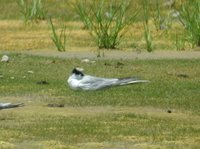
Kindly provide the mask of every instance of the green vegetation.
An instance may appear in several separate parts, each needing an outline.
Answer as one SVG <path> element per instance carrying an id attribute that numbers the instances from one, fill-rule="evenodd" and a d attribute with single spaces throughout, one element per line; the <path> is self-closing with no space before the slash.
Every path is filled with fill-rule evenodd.
<path id="1" fill-rule="evenodd" d="M 185 44 L 186 40 L 185 42 L 186 39 L 180 35 L 178 35 L 180 36 L 176 35 L 175 44 L 176 48 L 178 51 L 182 51 L 185 50 L 185 46 L 186 48 Z"/>
<path id="2" fill-rule="evenodd" d="M 135 20 L 135 15 L 134 13 L 132 18 L 127 16 L 128 7 L 130 3 L 128 0 L 122 1 L 118 3 L 111 1 L 107 3 L 103 0 L 104 1 L 93 1 L 90 5 L 85 2 L 87 1 L 79 1 L 75 6 L 76 10 L 84 24 L 86 28 L 88 28 L 93 36 L 95 37 L 97 45 L 101 50 L 102 48 L 109 49 L 116 49 L 119 44 L 121 39 L 124 35 L 125 30 L 123 29 L 126 27 Z M 87 5 L 89 7 L 84 7 Z"/>
<path id="3" fill-rule="evenodd" d="M 147 0 L 142 0 L 143 11 L 143 15 L 144 19 L 143 19 L 144 35 L 146 43 L 146 48 L 148 52 L 152 52 L 153 50 L 152 36 L 151 33 L 149 26 L 149 16 L 150 18 L 149 14 L 150 12 L 149 1 Z"/>
<path id="4" fill-rule="evenodd" d="M 188 32 L 188 37 L 193 46 L 198 46 L 200 47 L 200 15 L 200 1 L 196 0 L 192 0 L 194 1 L 187 1 L 184 3 L 183 4 L 180 10 L 180 19 L 183 25 Z"/>
<path id="5" fill-rule="evenodd" d="M 125 64 L 122 68 L 117 66 L 117 61 L 112 60 L 98 61 L 93 65 L 86 64 L 77 59 L 71 59 L 67 60 L 59 59 L 53 59 L 38 57 L 32 57 L 24 55 L 14 55 L 10 57 L 15 60 L 9 63 L 1 64 L 1 73 L 4 77 L 1 81 L 1 96 L 22 96 L 37 95 L 38 97 L 55 98 L 59 96 L 64 98 L 66 103 L 70 106 L 99 106 L 103 105 L 122 106 L 154 106 L 158 108 L 163 108 L 167 106 L 173 108 L 192 110 L 194 112 L 199 110 L 199 104 L 192 104 L 198 102 L 199 96 L 198 92 L 199 90 L 199 82 L 198 84 L 199 76 L 199 69 L 197 69 L 199 65 L 199 60 L 158 60 L 132 61 L 126 60 L 120 61 Z M 113 88 L 106 90 L 94 92 L 75 92 L 66 87 L 66 78 L 71 72 L 74 66 L 82 66 L 86 72 L 97 76 L 112 77 L 117 77 L 140 76 L 144 79 L 151 80 L 151 83 L 131 86 Z M 35 83 L 42 80 L 49 82 L 49 85 L 45 86 L 39 85 Z M 177 77 L 182 74 L 189 78 Z M 33 74 L 29 74 L 28 71 L 33 71 Z M 12 77 L 16 78 L 13 80 L 10 78 Z M 25 79 L 22 77 L 26 76 Z M 104 63 L 110 64 L 108 65 Z"/>
<path id="6" fill-rule="evenodd" d="M 1 30 L 0 38 L 2 39 L 2 44 L 0 45 L 0 49 L 6 49 L 11 50 L 15 49 L 19 50 L 23 49 L 54 49 L 54 44 L 49 37 L 50 28 L 48 27 L 47 18 L 50 17 L 55 20 L 53 25 L 62 24 L 66 24 L 66 35 L 70 36 L 68 43 L 68 47 L 82 47 L 103 48 L 110 49 L 114 48 L 121 49 L 140 49 L 149 51 L 156 50 L 173 50 L 177 49 L 186 50 L 191 49 L 191 45 L 198 46 L 198 31 L 196 32 L 198 28 L 198 21 L 192 23 L 187 23 L 189 27 L 184 27 L 187 20 L 187 11 L 194 8 L 195 11 L 192 11 L 189 16 L 190 20 L 198 20 L 198 11 L 196 2 L 188 2 L 190 5 L 182 5 L 184 2 L 178 1 L 169 7 L 164 5 L 163 2 L 157 0 L 151 1 L 147 0 L 144 6 L 139 0 L 133 1 L 134 0 L 118 1 L 91 1 L 81 0 L 61 1 L 53 2 L 49 0 L 38 1 L 24 0 L 18 1 L 4 0 L 0 0 L 0 8 L 2 12 L 0 15 L 0 24 L 4 29 Z M 145 19 L 143 9 L 148 3 L 148 24 L 144 25 Z M 33 23 L 32 25 L 24 27 L 24 25 L 19 22 L 22 15 L 24 18 L 25 22 L 37 22 L 37 24 Z M 28 29 L 29 33 L 29 38 L 24 38 L 24 34 L 26 34 Z M 42 37 L 46 37 L 41 39 L 37 37 L 36 32 Z M 24 41 L 28 44 L 17 45 Z M 19 42 L 18 40 L 23 38 L 25 40 Z M 184 26 L 180 23 L 180 19 L 184 25 Z M 184 32 L 185 28 L 187 32 Z M 184 42 L 184 44 L 179 44 Z"/>
<path id="7" fill-rule="evenodd" d="M 143 0 L 143 5 L 140 0 L 72 0 L 68 1 L 62 0 L 55 1 L 49 0 L 0 0 L 0 51 L 14 50 L 17 52 L 6 52 L 10 58 L 9 63 L 0 62 L 0 102 L 23 102 L 25 106 L 17 108 L 0 110 L 0 148 L 11 149 L 50 149 L 99 149 L 116 148 L 131 149 L 135 148 L 146 149 L 164 148 L 169 149 L 198 149 L 200 145 L 200 96 L 199 92 L 200 86 L 200 68 L 200 59 L 180 59 L 142 60 L 138 59 L 130 60 L 122 59 L 118 60 L 97 58 L 94 63 L 84 63 L 79 59 L 34 56 L 16 53 L 21 50 L 30 51 L 35 54 L 34 50 L 44 51 L 51 50 L 56 47 L 58 51 L 66 51 L 66 38 L 68 50 L 88 50 L 95 51 L 99 47 L 99 54 L 106 49 L 126 49 L 140 52 L 146 50 L 150 52 L 154 50 L 184 50 L 191 49 L 191 45 L 200 47 L 199 28 L 199 17 L 200 3 L 196 0 L 177 0 L 172 6 L 165 6 L 160 0 Z M 113 78 L 136 76 L 152 82 L 148 83 L 110 88 L 98 91 L 73 91 L 67 85 L 67 79 L 73 68 L 78 66 L 83 67 L 86 73 L 98 76 Z"/>
<path id="8" fill-rule="evenodd" d="M 58 51 L 62 52 L 66 50 L 66 26 L 63 26 L 61 30 L 60 35 L 57 34 L 56 31 L 55 27 L 52 22 L 52 21 L 51 17 L 49 20 L 52 32 L 52 36 L 51 38 L 56 47 Z"/>
<path id="9" fill-rule="evenodd" d="M 155 10 L 153 14 L 153 21 L 157 31 L 159 31 L 160 30 L 163 23 L 163 19 L 161 15 L 161 5 L 159 0 L 156 0 L 156 5 L 155 3 L 156 7 L 155 5 Z"/>
<path id="10" fill-rule="evenodd" d="M 31 2 L 27 0 L 17 0 L 17 3 L 20 9 L 20 12 L 23 16 L 25 24 L 29 23 L 28 22 L 28 21 L 32 21 L 37 22 L 40 20 L 44 20 L 46 18 L 47 12 L 46 12 L 42 2 L 41 0 L 32 0 Z"/>
<path id="11" fill-rule="evenodd" d="M 82 63 L 79 59 L 64 59 L 23 55 L 19 54 L 9 55 L 12 60 L 8 63 L 0 63 L 2 78 L 1 77 L 0 96 L 2 102 L 24 102 L 25 106 L 20 108 L 7 110 L 1 110 L 0 120 L 0 147 L 16 148 L 35 148 L 39 147 L 44 148 L 99 148 L 106 147 L 110 148 L 124 146 L 127 148 L 133 148 L 140 144 L 150 148 L 156 147 L 177 148 L 198 148 L 199 144 L 199 120 L 200 112 L 199 75 L 200 71 L 199 68 L 200 60 L 124 60 L 119 62 L 125 64 L 121 67 L 116 67 L 119 60 L 98 60 L 93 64 Z M 85 68 L 86 73 L 98 76 L 115 77 L 140 76 L 151 81 L 151 83 L 116 87 L 99 91 L 86 92 L 82 91 L 72 91 L 66 84 L 67 78 L 74 66 L 81 66 Z M 48 107 L 47 104 L 65 104 L 65 108 Z M 38 83 L 46 80 L 46 84 Z"/>

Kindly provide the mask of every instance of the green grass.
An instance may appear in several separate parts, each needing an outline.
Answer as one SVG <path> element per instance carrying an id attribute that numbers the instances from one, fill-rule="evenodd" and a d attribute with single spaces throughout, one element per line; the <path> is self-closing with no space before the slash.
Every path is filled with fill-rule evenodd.
<path id="1" fill-rule="evenodd" d="M 97 45 L 99 49 L 116 49 L 119 44 L 121 43 L 121 39 L 122 39 L 126 31 L 125 31 L 127 26 L 128 26 L 136 20 L 136 15 L 138 10 L 134 10 L 136 11 L 135 13 L 131 15 L 127 15 L 128 10 L 130 3 L 131 2 L 126 0 L 117 3 L 111 2 L 113 1 L 108 2 L 104 1 L 96 1 L 92 2 L 89 6 L 88 2 L 84 1 L 77 1 L 77 4 L 75 4 L 76 11 L 85 27 L 85 28 L 90 30 L 91 35 L 93 35 L 95 39 Z M 89 7 L 84 7 L 87 5 Z"/>
<path id="2" fill-rule="evenodd" d="M 191 109 L 195 111 L 199 109 L 199 105 L 194 104 L 190 101 L 198 101 L 199 97 L 198 90 L 199 92 L 199 69 L 198 71 L 199 60 L 155 60 L 135 61 L 125 60 L 121 61 L 125 65 L 122 67 L 117 67 L 117 60 L 99 60 L 92 66 L 87 64 L 81 63 L 81 61 L 77 59 L 63 60 L 65 59 L 55 59 L 40 57 L 33 57 L 17 54 L 10 57 L 14 60 L 9 63 L 1 64 L 1 73 L 5 76 L 1 81 L 1 96 L 7 96 L 11 95 L 18 96 L 26 96 L 30 94 L 36 94 L 39 96 L 47 96 L 54 97 L 61 96 L 69 106 L 78 106 L 76 105 L 87 106 L 112 105 L 129 106 L 149 106 L 154 105 L 160 107 L 166 107 L 166 104 L 171 107 L 176 108 Z M 87 73 L 98 76 L 109 77 L 120 77 L 137 76 L 151 81 L 151 83 L 122 87 L 117 87 L 106 90 L 94 92 L 76 92 L 72 91 L 66 86 L 67 78 L 74 66 L 83 66 Z M 49 82 L 49 85 L 38 85 L 37 82 L 42 80 Z M 188 75 L 188 78 L 177 77 L 180 74 L 184 74 Z M 27 72 L 30 70 L 34 72 L 32 75 Z M 110 65 L 106 67 L 105 62 Z M 104 98 L 104 96 L 108 96 L 108 98 Z M 11 79 L 12 76 L 16 79 Z M 26 78 L 22 77 L 26 76 Z"/>
<path id="3" fill-rule="evenodd" d="M 0 63 L 0 73 L 4 75 L 0 80 L 0 101 L 5 102 L 24 102 L 25 106 L 17 109 L 1 110 L 0 121 L 0 147 L 5 148 L 94 148 L 176 148 L 198 148 L 200 135 L 200 116 L 200 98 L 199 89 L 200 71 L 198 68 L 200 63 L 200 59 L 186 60 L 119 60 L 125 65 L 117 67 L 118 60 L 97 60 L 95 64 L 89 64 L 83 63 L 78 59 L 64 59 L 45 57 L 22 55 L 24 54 L 10 54 L 11 61 L 8 63 Z M 116 87 L 98 91 L 72 91 L 65 83 L 74 66 L 80 66 L 84 68 L 86 73 L 105 77 L 116 77 L 139 76 L 144 79 L 149 79 L 151 83 L 132 85 L 120 87 Z M 50 103 L 60 103 L 65 104 L 65 108 L 51 108 L 46 105 Z M 42 80 L 49 82 L 49 85 L 40 85 L 36 83 Z M 181 74 L 189 76 L 186 78 L 177 76 Z M 27 73 L 32 70 L 35 73 Z M 166 111 L 171 109 L 172 113 Z"/>
<path id="4" fill-rule="evenodd" d="M 193 47 L 198 46 L 196 47 L 200 47 L 200 33 L 199 35 L 200 27 L 200 23 L 198 18 L 200 17 L 199 12 L 200 14 L 200 2 L 196 0 L 197 1 L 193 0 L 195 1 L 186 1 L 183 5 L 180 10 L 180 19 L 184 26 L 186 31 L 188 32 L 187 38 L 189 39 L 193 46 Z M 190 11 L 193 10 L 195 11 Z"/>
<path id="5" fill-rule="evenodd" d="M 66 32 L 66 26 L 63 25 L 63 26 L 59 35 L 58 34 L 57 32 L 56 34 L 56 30 L 55 26 L 54 26 L 52 21 L 50 17 L 49 21 L 50 27 L 51 25 L 52 34 L 51 38 L 58 51 L 63 52 L 66 50 L 66 35 L 65 30 Z"/>
<path id="6" fill-rule="evenodd" d="M 47 10 L 47 15 L 50 16 L 60 18 L 64 18 L 66 20 L 71 20 L 71 16 L 73 15 L 74 16 L 73 10 L 71 6 L 71 3 L 75 2 L 73 1 L 69 2 L 63 1 L 59 1 L 55 3 L 54 1 L 50 0 L 42 0 L 42 1 L 44 5 L 45 10 Z M 23 17 L 20 13 L 20 8 L 16 1 L 10 0 L 0 0 L 0 7 L 3 13 L 0 14 L 0 19 L 23 19 Z M 31 2 L 31 0 L 27 0 L 25 1 Z"/>
<path id="7" fill-rule="evenodd" d="M 29 21 L 34 22 L 38 22 L 42 20 L 45 20 L 47 16 L 46 16 L 47 14 L 45 9 L 41 0 L 35 0 L 30 2 L 26 0 L 17 0 L 18 7 L 20 8 L 20 12 L 24 19 L 24 23 L 27 24 L 28 24 Z"/>

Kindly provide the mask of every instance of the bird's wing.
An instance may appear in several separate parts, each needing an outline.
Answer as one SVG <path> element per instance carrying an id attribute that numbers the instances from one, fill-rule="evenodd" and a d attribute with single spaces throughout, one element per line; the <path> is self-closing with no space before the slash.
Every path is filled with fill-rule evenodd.
<path id="1" fill-rule="evenodd" d="M 110 86 L 112 86 L 118 79 L 111 78 L 111 79 L 97 77 L 86 75 L 86 77 L 85 75 L 81 81 L 80 80 L 79 87 L 82 88 L 84 90 L 95 90 L 103 88 Z"/>

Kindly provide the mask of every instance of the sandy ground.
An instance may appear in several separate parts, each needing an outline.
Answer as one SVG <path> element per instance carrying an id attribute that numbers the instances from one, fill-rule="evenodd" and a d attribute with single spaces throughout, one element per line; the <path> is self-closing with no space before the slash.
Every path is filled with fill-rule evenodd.
<path id="1" fill-rule="evenodd" d="M 82 49 L 84 50 L 72 50 L 64 52 L 60 52 L 51 50 L 31 51 L 26 51 L 16 52 L 19 53 L 23 53 L 31 55 L 36 55 L 53 57 L 66 58 L 74 58 L 85 59 L 83 58 L 94 59 L 98 58 L 101 59 L 199 59 L 200 57 L 200 51 L 156 51 L 149 53 L 150 52 L 131 51 L 121 51 L 117 50 L 111 51 L 112 50 L 102 51 L 100 53 L 101 57 L 97 57 L 97 56 L 99 53 L 95 50 L 88 50 Z M 0 51 L 0 54 L 5 54 L 14 53 L 12 52 L 4 51 Z"/>

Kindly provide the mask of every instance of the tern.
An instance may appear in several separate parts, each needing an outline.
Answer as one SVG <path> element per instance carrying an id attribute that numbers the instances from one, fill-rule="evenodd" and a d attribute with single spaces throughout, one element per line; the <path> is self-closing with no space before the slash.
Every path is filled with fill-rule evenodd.
<path id="1" fill-rule="evenodd" d="M 0 103 L 0 110 L 4 109 L 13 108 L 19 107 L 25 105 L 22 103 L 18 103 L 14 104 L 10 103 Z"/>
<path id="2" fill-rule="evenodd" d="M 71 75 L 69 76 L 68 81 L 67 81 L 70 88 L 74 90 L 97 90 L 109 87 L 116 86 L 121 86 L 131 84 L 141 83 L 150 82 L 147 80 L 140 80 L 134 77 L 122 78 L 103 78 L 89 75 L 85 75 L 82 71 L 77 68 L 74 68 L 72 71 Z"/>

